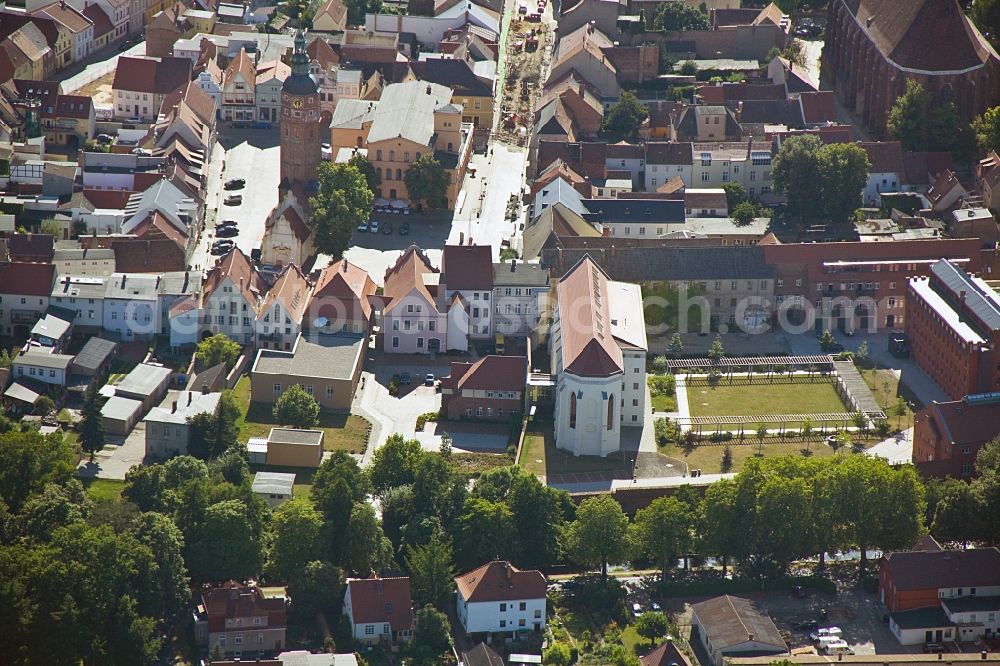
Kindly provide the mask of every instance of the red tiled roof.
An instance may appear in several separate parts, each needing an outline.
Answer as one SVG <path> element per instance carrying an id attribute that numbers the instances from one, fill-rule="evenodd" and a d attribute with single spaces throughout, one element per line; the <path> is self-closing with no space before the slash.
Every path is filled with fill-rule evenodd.
<path id="1" fill-rule="evenodd" d="M 5 262 L 0 264 L 0 293 L 18 295 L 47 297 L 51 292 L 55 277 L 55 266 L 47 263 L 31 263 Z"/>
<path id="2" fill-rule="evenodd" d="M 897 141 L 886 141 L 882 142 L 858 142 L 859 146 L 868 154 L 871 165 L 871 173 L 894 173 L 901 174 L 905 172 L 905 168 L 901 143 Z"/>
<path id="3" fill-rule="evenodd" d="M 302 272 L 297 265 L 289 263 L 285 266 L 272 287 L 267 293 L 266 297 L 261 307 L 262 313 L 274 300 L 279 300 L 283 307 L 285 312 L 294 322 L 299 323 L 309 301 L 309 284 Z"/>
<path id="4" fill-rule="evenodd" d="M 111 209 L 123 209 L 134 192 L 125 190 L 121 191 L 113 190 L 84 189 L 82 192 L 83 196 L 94 208 Z"/>
<path id="5" fill-rule="evenodd" d="M 622 352 L 612 336 L 607 274 L 587 255 L 560 280 L 557 286 L 557 299 L 559 310 L 563 360 L 564 369 L 579 376 L 604 377 L 623 372 Z"/>
<path id="6" fill-rule="evenodd" d="M 388 622 L 393 632 L 412 629 L 413 619 L 410 579 L 406 577 L 355 579 L 348 582 L 351 600 L 352 622 L 356 624 L 381 623 Z"/>
<path id="7" fill-rule="evenodd" d="M 115 262 L 116 270 L 123 273 L 153 273 L 173 271 L 182 271 L 186 269 L 186 259 L 184 251 L 177 243 L 170 239 L 148 240 L 114 238 L 110 240 L 110 246 L 115 254 Z M 93 246 L 107 246 L 101 242 Z"/>
<path id="8" fill-rule="evenodd" d="M 493 273 L 492 250 L 488 245 L 449 245 L 444 247 L 441 266 L 442 280 L 450 290 L 474 290 L 487 291 L 493 289 Z"/>
<path id="9" fill-rule="evenodd" d="M 520 392 L 524 390 L 527 377 L 527 358 L 523 356 L 510 356 L 488 355 L 475 362 L 451 362 L 451 375 L 441 379 L 442 387 L 457 389 L 508 391 Z"/>
<path id="10" fill-rule="evenodd" d="M 191 61 L 187 58 L 165 57 L 160 59 L 120 56 L 118 62 L 112 88 L 116 90 L 122 90 L 161 94 L 171 93 L 187 83 L 191 77 Z"/>
<path id="11" fill-rule="evenodd" d="M 976 31 L 955 0 L 842 0 L 857 20 L 860 29 L 883 55 L 903 67 L 933 71 L 959 70 L 979 65 L 996 55 L 985 39 Z"/>
<path id="12" fill-rule="evenodd" d="M 468 602 L 485 602 L 535 599 L 546 598 L 546 579 L 538 570 L 522 571 L 504 561 L 492 561 L 472 571 L 457 577 L 455 581 L 460 595 Z"/>
<path id="13" fill-rule="evenodd" d="M 803 120 L 809 124 L 817 124 L 827 122 L 836 122 L 838 117 L 835 102 L 834 93 L 830 91 L 820 91 L 816 92 L 807 92 L 799 94 Z"/>
<path id="14" fill-rule="evenodd" d="M 386 310 L 391 309 L 395 300 L 407 296 L 411 291 L 416 290 L 431 304 L 436 302 L 434 298 L 424 283 L 424 275 L 438 272 L 424 253 L 413 244 L 400 257 L 395 264 L 385 272 L 383 293 L 386 298 Z"/>
<path id="15" fill-rule="evenodd" d="M 350 320 L 364 319 L 369 321 L 372 308 L 368 297 L 376 293 L 377 287 L 366 271 L 343 258 L 323 269 L 313 291 L 309 306 L 310 317 L 344 317 Z"/>
<path id="16" fill-rule="evenodd" d="M 224 81 L 227 83 L 235 77 L 237 73 L 241 74 L 247 88 L 252 91 L 255 87 L 256 83 L 256 69 L 253 62 L 242 47 L 236 57 L 231 60 L 224 73 Z"/>
<path id="17" fill-rule="evenodd" d="M 311 60 L 316 60 L 324 69 L 332 65 L 339 64 L 341 58 L 324 39 L 318 37 L 310 42 L 306 47 L 306 51 Z M 331 4 L 335 2 L 339 2 L 339 0 L 331 0 Z M 344 11 L 346 12 L 346 6 Z"/>
<path id="18" fill-rule="evenodd" d="M 640 663 L 644 666 L 670 666 L 675 663 L 678 666 L 691 666 L 691 663 L 687 656 L 677 648 L 671 640 L 661 645 L 646 655 L 640 658 Z"/>
<path id="19" fill-rule="evenodd" d="M 882 560 L 892 585 L 899 591 L 968 587 L 986 587 L 1000 585 L 1000 550 L 994 547 L 962 550 L 924 551 L 907 551 L 886 553 Z"/>
<path id="20" fill-rule="evenodd" d="M 932 424 L 940 435 L 953 446 L 980 444 L 990 440 L 1000 434 L 1000 402 L 977 404 L 966 404 L 963 400 L 940 403 L 934 402 L 919 414 L 918 418 L 923 417 L 932 419 Z"/>
<path id="21" fill-rule="evenodd" d="M 286 626 L 286 614 L 284 600 L 279 598 L 266 599 L 258 588 L 249 588 L 230 580 L 221 587 L 210 590 L 202 594 L 202 600 L 208 620 L 208 631 L 213 632 L 224 631 L 226 619 L 247 618 L 267 616 L 268 628 L 281 628 Z M 249 627 L 251 622 L 245 622 Z"/>
<path id="22" fill-rule="evenodd" d="M 86 17 L 92 21 L 94 25 L 93 32 L 95 38 L 113 32 L 115 28 L 105 11 L 97 4 L 92 4 L 85 7 L 82 13 Z"/>
<path id="23" fill-rule="evenodd" d="M 258 299 L 267 291 L 267 286 L 262 277 L 245 254 L 237 248 L 231 251 L 221 259 L 211 268 L 206 276 L 203 288 L 203 297 L 206 301 L 228 276 L 237 288 L 242 289 L 243 296 L 249 303 L 257 303 Z"/>

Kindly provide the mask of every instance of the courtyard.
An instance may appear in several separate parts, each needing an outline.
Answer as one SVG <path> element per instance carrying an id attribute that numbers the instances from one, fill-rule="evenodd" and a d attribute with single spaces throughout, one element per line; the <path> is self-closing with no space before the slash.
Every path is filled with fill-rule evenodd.
<path id="1" fill-rule="evenodd" d="M 705 378 L 690 378 L 685 381 L 688 407 L 692 416 L 743 415 L 747 416 L 793 414 L 830 413 L 847 413 L 847 408 L 839 395 L 831 378 L 819 376 L 792 375 L 767 378 L 763 376 L 750 378 L 740 377 L 729 380 L 724 378 L 713 385 Z"/>

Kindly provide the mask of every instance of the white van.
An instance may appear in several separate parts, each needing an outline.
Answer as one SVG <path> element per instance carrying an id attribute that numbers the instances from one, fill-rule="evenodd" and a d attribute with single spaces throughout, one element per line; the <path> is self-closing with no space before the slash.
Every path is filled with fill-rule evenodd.
<path id="1" fill-rule="evenodd" d="M 818 644 L 821 650 L 827 645 L 843 642 L 843 639 L 839 636 L 820 636 L 817 641 Z"/>
<path id="2" fill-rule="evenodd" d="M 821 649 L 828 655 L 853 655 L 855 650 L 843 640 L 823 645 L 821 645 Z"/>

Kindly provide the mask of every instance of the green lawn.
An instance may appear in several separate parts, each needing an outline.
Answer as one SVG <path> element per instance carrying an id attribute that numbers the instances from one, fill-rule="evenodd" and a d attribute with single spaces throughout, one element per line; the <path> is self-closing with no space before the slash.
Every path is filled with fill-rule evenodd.
<path id="1" fill-rule="evenodd" d="M 877 369 L 859 370 L 872 392 L 877 402 L 887 414 L 887 418 L 891 426 L 897 430 L 904 430 L 913 426 L 914 410 L 910 407 L 910 403 L 917 405 L 918 410 L 922 407 L 921 403 L 907 387 L 899 382 L 899 378 L 891 370 Z M 900 417 L 894 416 L 890 410 L 895 404 L 898 397 L 902 397 L 906 403 L 905 413 Z"/>
<path id="2" fill-rule="evenodd" d="M 538 475 L 563 474 L 585 472 L 614 472 L 623 470 L 623 462 L 621 454 L 612 454 L 604 458 L 589 456 L 576 457 L 564 451 L 558 450 L 555 445 L 551 421 L 532 421 L 528 425 L 519 463 L 528 472 Z"/>
<path id="3" fill-rule="evenodd" d="M 82 479 L 89 497 L 95 501 L 116 501 L 120 496 L 124 486 L 124 481 L 112 479 Z"/>
<path id="4" fill-rule="evenodd" d="M 802 414 L 811 413 L 844 413 L 848 411 L 830 380 L 823 378 L 808 379 L 804 377 L 793 381 L 783 378 L 771 383 L 764 378 L 754 379 L 751 384 L 744 379 L 736 379 L 732 385 L 723 377 L 714 388 L 705 382 L 687 383 L 686 387 L 689 409 L 692 416 Z"/>
<path id="5" fill-rule="evenodd" d="M 511 456 L 504 454 L 498 454 L 482 452 L 452 452 L 449 461 L 449 466 L 456 471 L 471 478 L 477 478 L 483 473 L 493 468 L 507 466 L 513 463 Z"/>
<path id="6" fill-rule="evenodd" d="M 673 412 L 677 410 L 677 403 L 676 396 L 659 395 L 651 397 L 652 406 L 655 412 Z"/>
<path id="7" fill-rule="evenodd" d="M 325 431 L 324 450 L 329 451 L 343 450 L 353 453 L 362 453 L 366 447 L 370 425 L 365 419 L 359 416 L 321 411 L 317 428 Z M 271 405 L 250 402 L 250 380 L 248 376 L 243 376 L 233 390 L 233 396 L 240 408 L 242 416 L 239 422 L 242 441 L 254 437 L 266 437 L 272 428 L 280 425 L 273 418 Z"/>
<path id="8" fill-rule="evenodd" d="M 660 453 L 686 462 L 690 469 L 701 469 L 704 474 L 722 473 L 721 464 L 724 448 L 724 444 L 701 444 L 689 449 L 681 446 L 671 445 L 659 449 Z M 762 452 L 764 457 L 770 457 L 786 455 L 808 455 L 815 457 L 832 457 L 834 453 L 833 449 L 823 441 L 817 438 L 812 439 L 808 444 L 796 438 L 784 441 L 766 440 Z M 758 455 L 758 447 L 752 432 L 748 432 L 743 444 L 734 439 L 731 443 L 732 465 L 728 472 L 738 472 L 748 459 Z M 846 454 L 842 448 L 841 455 Z"/>

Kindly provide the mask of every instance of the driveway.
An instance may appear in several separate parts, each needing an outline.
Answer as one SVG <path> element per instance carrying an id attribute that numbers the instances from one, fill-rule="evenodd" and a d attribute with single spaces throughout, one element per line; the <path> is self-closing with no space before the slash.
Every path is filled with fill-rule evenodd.
<path id="1" fill-rule="evenodd" d="M 126 474 L 132 467 L 142 464 L 145 456 L 145 423 L 140 421 L 130 434 L 125 439 L 108 437 L 108 444 L 104 449 L 96 454 L 93 463 L 85 456 L 78 467 L 78 476 L 82 478 L 95 478 L 124 480 Z"/>

